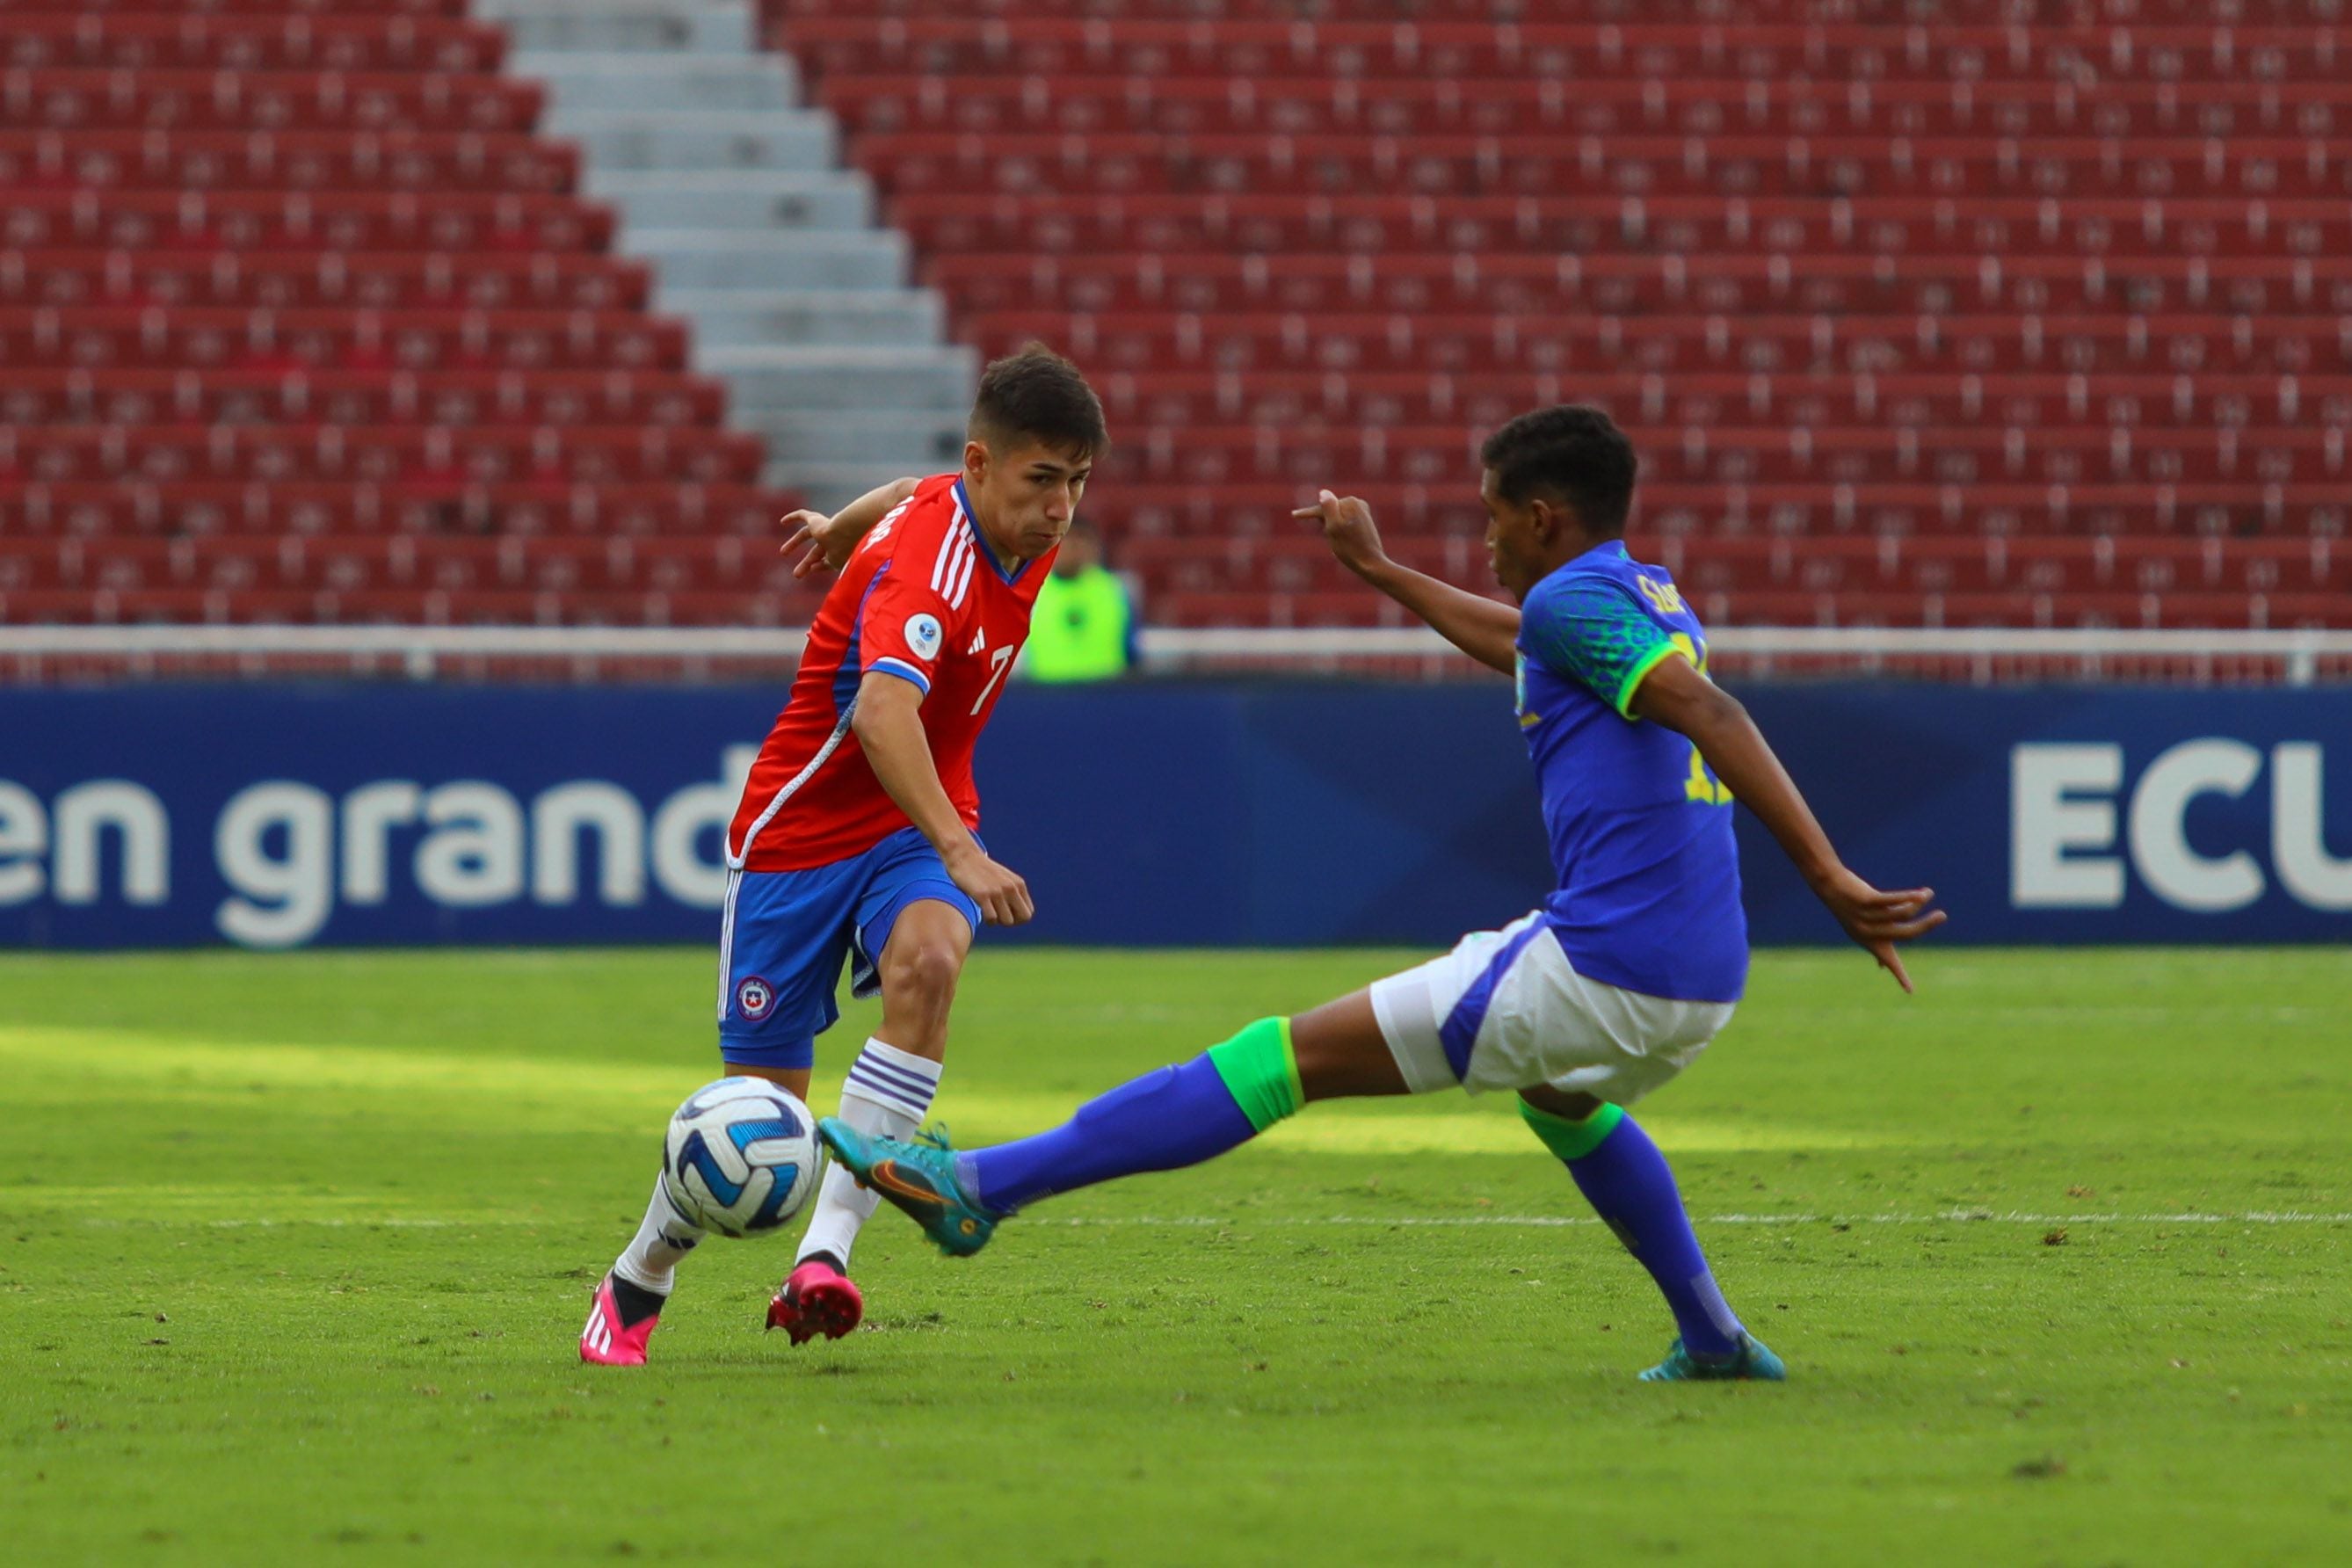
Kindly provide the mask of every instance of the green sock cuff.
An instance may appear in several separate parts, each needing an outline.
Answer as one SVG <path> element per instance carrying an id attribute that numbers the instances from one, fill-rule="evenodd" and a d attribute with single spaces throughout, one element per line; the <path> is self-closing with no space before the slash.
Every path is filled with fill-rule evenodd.
<path id="1" fill-rule="evenodd" d="M 1286 1018 L 1264 1018 L 1249 1025 L 1231 1038 L 1211 1048 L 1206 1055 L 1255 1131 L 1261 1132 L 1273 1124 L 1296 1113 L 1303 1103 L 1303 1092 L 1292 1045 L 1290 1025 Z"/>
<path id="2" fill-rule="evenodd" d="M 1547 1112 L 1522 1099 L 1518 1100 L 1520 1113 L 1538 1139 L 1560 1160 L 1570 1163 L 1589 1155 L 1604 1142 L 1626 1115 L 1622 1107 L 1607 1103 L 1583 1121 L 1575 1121 Z"/>

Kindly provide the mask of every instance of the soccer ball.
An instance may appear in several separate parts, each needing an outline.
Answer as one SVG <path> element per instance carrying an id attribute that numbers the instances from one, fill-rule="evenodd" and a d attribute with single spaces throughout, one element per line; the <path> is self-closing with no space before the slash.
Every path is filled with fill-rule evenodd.
<path id="1" fill-rule="evenodd" d="M 822 1171 L 823 1154 L 809 1110 L 798 1098 L 776 1083 L 752 1077 L 730 1077 L 707 1085 L 686 1100 L 668 1124 L 663 1175 L 664 1189 L 680 1213 L 705 1228 L 738 1238 L 771 1231 L 797 1215 L 814 1191 Z"/>

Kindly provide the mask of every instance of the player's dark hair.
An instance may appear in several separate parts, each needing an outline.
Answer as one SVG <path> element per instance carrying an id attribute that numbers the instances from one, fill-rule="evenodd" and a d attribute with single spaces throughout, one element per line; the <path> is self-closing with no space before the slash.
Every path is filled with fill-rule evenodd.
<path id="1" fill-rule="evenodd" d="M 1629 517 L 1639 463 L 1630 440 L 1605 412 L 1592 406 L 1570 405 L 1534 410 L 1511 419 L 1485 440 L 1480 456 L 1483 466 L 1494 471 L 1496 492 L 1518 506 L 1539 495 L 1570 505 L 1586 531 L 1603 537 L 1622 533 Z"/>
<path id="2" fill-rule="evenodd" d="M 1041 342 L 1031 342 L 1016 353 L 991 362 L 983 372 L 968 426 L 968 437 L 999 449 L 1024 437 L 1059 452 L 1085 458 L 1097 457 L 1109 446 L 1102 404 L 1076 365 Z"/>

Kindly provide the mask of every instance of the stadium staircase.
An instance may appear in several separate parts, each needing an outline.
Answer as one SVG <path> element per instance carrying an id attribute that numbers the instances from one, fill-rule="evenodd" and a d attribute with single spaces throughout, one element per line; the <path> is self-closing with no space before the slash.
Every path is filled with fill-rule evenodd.
<path id="1" fill-rule="evenodd" d="M 971 349 L 948 342 L 939 295 L 902 286 L 911 266 L 904 236 L 874 226 L 874 192 L 866 177 L 841 168 L 836 122 L 827 111 L 804 108 L 790 58 L 761 49 L 752 0 L 476 0 L 475 14 L 508 26 L 517 46 L 509 69 L 546 86 L 552 104 L 544 129 L 580 148 L 585 194 L 614 206 L 622 219 L 616 247 L 653 268 L 656 306 L 692 323 L 695 366 L 728 384 L 732 418 L 767 443 L 770 480 L 832 506 L 901 473 L 935 473 L 958 462 L 978 366 Z"/>
<path id="2" fill-rule="evenodd" d="M 1568 398 L 1601 402 L 1634 432 L 1646 465 L 1637 545 L 1672 566 L 1715 624 L 2279 627 L 2352 625 L 2352 34 L 2336 0 L 1713 1 L 1683 23 L 1622 0 L 764 0 L 771 42 L 793 56 L 949 303 L 956 331 L 990 355 L 1036 334 L 1079 358 L 1104 391 L 1119 446 L 1088 502 L 1168 625 L 1395 623 L 1397 608 L 1356 590 L 1286 515 L 1318 482 L 1357 488 L 1377 504 L 1400 554 L 1457 582 L 1483 581 L 1472 486 L 1478 435 L 1521 408 Z"/>

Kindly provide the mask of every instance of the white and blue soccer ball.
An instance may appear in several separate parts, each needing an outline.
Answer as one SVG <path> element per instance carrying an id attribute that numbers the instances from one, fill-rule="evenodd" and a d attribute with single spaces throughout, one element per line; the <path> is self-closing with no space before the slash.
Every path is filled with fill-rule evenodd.
<path id="1" fill-rule="evenodd" d="M 782 1086 L 755 1077 L 730 1077 L 704 1086 L 688 1098 L 672 1118 L 667 1132 L 663 1183 L 668 1197 L 680 1213 L 705 1228 L 738 1238 L 772 1231 L 796 1216 L 815 1190 L 824 1161 L 813 1118 L 803 1102 Z"/>

